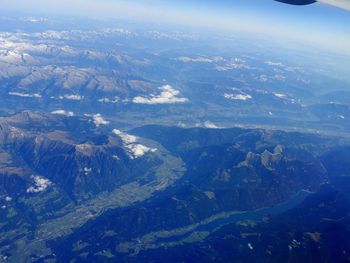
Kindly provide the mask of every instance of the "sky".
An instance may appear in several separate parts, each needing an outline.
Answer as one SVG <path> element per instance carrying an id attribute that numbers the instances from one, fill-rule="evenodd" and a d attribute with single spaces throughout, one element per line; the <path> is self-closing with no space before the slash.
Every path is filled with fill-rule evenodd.
<path id="1" fill-rule="evenodd" d="M 350 54 L 350 11 L 337 8 L 319 3 L 307 6 L 295 6 L 279 3 L 272 0 L 0 0 L 0 13 L 14 13 L 18 12 L 36 15 L 58 15 L 88 17 L 100 19 L 106 19 L 113 18 L 158 23 L 208 27 L 215 29 L 256 33 L 285 38 L 292 38 L 316 44 Z"/>

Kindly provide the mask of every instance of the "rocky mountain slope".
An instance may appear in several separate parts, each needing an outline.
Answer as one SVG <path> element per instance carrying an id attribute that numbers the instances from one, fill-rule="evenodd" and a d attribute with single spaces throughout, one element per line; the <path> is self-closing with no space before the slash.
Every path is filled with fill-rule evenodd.
<path id="1" fill-rule="evenodd" d="M 275 131 L 235 129 L 186 129 L 156 126 L 147 126 L 131 131 L 135 134 L 156 139 L 173 154 L 180 157 L 186 165 L 186 174 L 166 191 L 148 201 L 121 209 L 113 209 L 86 224 L 67 237 L 58 239 L 49 243 L 61 260 L 67 260 L 70 256 L 81 260 L 106 261 L 118 258 L 126 262 L 159 261 L 185 262 L 207 258 L 218 259 L 225 262 L 237 257 L 244 262 L 258 258 L 248 253 L 254 249 L 255 243 L 249 241 L 266 234 L 272 242 L 278 242 L 278 233 L 258 232 L 249 233 L 248 229 L 256 230 L 255 225 L 270 222 L 269 217 L 276 225 L 283 217 L 290 218 L 304 216 L 313 207 L 308 200 L 312 200 L 323 194 L 322 185 L 333 184 L 333 180 L 336 175 L 325 161 L 334 147 L 336 139 L 304 134 Z M 334 195 L 325 194 L 324 198 L 328 202 L 324 213 L 329 213 Z M 276 260 L 283 256 L 282 245 L 273 252 Z M 242 232 L 242 236 L 237 237 L 239 241 L 232 250 L 228 249 L 236 235 Z M 313 218 L 322 218 L 321 211 L 313 211 Z M 305 246 L 302 253 L 308 253 L 309 246 Z M 339 201 L 339 205 L 343 205 L 347 209 L 346 202 Z M 231 224 L 240 230 L 230 229 Z M 291 221 L 290 230 L 295 229 Z M 266 242 L 259 239 L 261 246 Z M 311 225 L 305 225 L 306 232 Z M 264 252 L 269 251 L 266 244 Z"/>
<path id="2" fill-rule="evenodd" d="M 0 199 L 1 205 L 0 216 L 2 236 L 0 242 L 3 255 L 11 251 L 22 250 L 25 243 L 35 242 L 39 239 L 43 240 L 60 235 L 96 216 L 111 207 L 127 206 L 133 203 L 150 198 L 155 192 L 164 190 L 182 175 L 182 163 L 176 158 L 170 156 L 167 152 L 156 145 L 146 146 L 140 142 L 141 138 L 127 134 L 111 127 L 100 127 L 93 117 L 70 117 L 58 115 L 46 115 L 27 112 L 23 112 L 10 117 L 0 118 Z"/>

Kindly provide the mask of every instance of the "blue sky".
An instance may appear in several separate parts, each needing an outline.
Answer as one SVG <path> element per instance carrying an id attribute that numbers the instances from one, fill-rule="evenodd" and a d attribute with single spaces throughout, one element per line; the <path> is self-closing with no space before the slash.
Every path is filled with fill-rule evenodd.
<path id="1" fill-rule="evenodd" d="M 1 12 L 24 12 L 30 14 L 41 14 L 46 15 L 55 14 L 84 16 L 98 18 L 122 18 L 159 23 L 167 23 L 185 25 L 202 26 L 234 31 L 242 31 L 269 35 L 284 38 L 293 38 L 316 43 L 346 52 L 350 54 L 350 11 L 348 11 L 317 3 L 309 6 L 292 6 L 269 0 L 144 0 L 1 0 Z"/>

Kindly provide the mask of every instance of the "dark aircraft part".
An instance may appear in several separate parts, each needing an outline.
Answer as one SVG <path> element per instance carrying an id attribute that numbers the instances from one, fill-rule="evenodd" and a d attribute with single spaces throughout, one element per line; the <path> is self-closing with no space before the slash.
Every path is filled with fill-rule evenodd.
<path id="1" fill-rule="evenodd" d="M 289 4 L 296 5 L 306 5 L 311 4 L 317 2 L 314 0 L 274 0 L 276 1 Z"/>

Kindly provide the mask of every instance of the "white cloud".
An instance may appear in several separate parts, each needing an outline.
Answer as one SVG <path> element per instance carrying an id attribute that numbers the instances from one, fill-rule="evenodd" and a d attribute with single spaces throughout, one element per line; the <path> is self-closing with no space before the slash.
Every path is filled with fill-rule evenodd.
<path id="1" fill-rule="evenodd" d="M 243 60 L 238 58 L 234 58 L 232 59 L 226 63 L 222 65 L 219 65 L 215 66 L 215 69 L 220 72 L 224 71 L 228 71 L 238 69 L 251 69 L 251 67 L 245 64 L 247 63 Z"/>
<path id="2" fill-rule="evenodd" d="M 75 95 L 71 94 L 73 95 L 65 94 L 67 95 L 59 96 L 59 99 L 62 99 L 60 100 L 64 99 L 78 101 L 82 100 L 84 97 L 79 95 Z"/>
<path id="3" fill-rule="evenodd" d="M 279 62 L 267 61 L 264 63 L 270 66 L 278 66 L 282 67 L 283 65 L 283 64 Z"/>
<path id="4" fill-rule="evenodd" d="M 101 114 L 94 114 L 96 115 L 92 115 L 93 120 L 94 124 L 98 127 L 102 125 L 107 125 L 111 122 L 105 120 L 102 116 Z"/>
<path id="5" fill-rule="evenodd" d="M 98 102 L 103 103 L 111 103 L 115 104 L 119 102 L 120 100 L 120 98 L 119 97 L 115 97 L 113 98 L 102 98 L 98 99 Z"/>
<path id="6" fill-rule="evenodd" d="M 251 250 L 255 249 L 254 248 L 251 243 L 248 243 L 248 248 Z"/>
<path id="7" fill-rule="evenodd" d="M 120 131 L 121 130 L 114 129 L 112 132 L 120 137 L 121 137 L 122 141 L 126 144 L 135 143 L 137 141 L 137 137 L 132 135 L 130 135 Z"/>
<path id="8" fill-rule="evenodd" d="M 260 75 L 258 79 L 260 79 L 258 80 L 262 82 L 266 82 L 270 79 L 265 75 Z"/>
<path id="9" fill-rule="evenodd" d="M 8 94 L 12 96 L 24 97 L 31 98 L 39 98 L 43 97 L 41 95 L 37 93 L 31 94 L 27 93 L 13 92 L 9 92 Z"/>
<path id="10" fill-rule="evenodd" d="M 175 59 L 175 60 L 180 61 L 186 63 L 190 62 L 203 63 L 210 63 L 222 61 L 224 60 L 223 58 L 219 56 L 211 58 L 203 57 L 197 57 L 195 58 L 183 56 Z"/>
<path id="11" fill-rule="evenodd" d="M 224 96 L 227 99 L 236 100 L 240 100 L 245 101 L 253 98 L 252 97 L 252 96 L 248 94 L 229 94 L 225 93 Z"/>
<path id="12" fill-rule="evenodd" d="M 180 121 L 181 122 L 178 122 L 177 126 L 182 128 L 186 128 L 188 126 L 186 124 Z"/>
<path id="13" fill-rule="evenodd" d="M 221 127 L 219 127 L 213 123 L 209 121 L 205 121 L 207 122 L 204 122 L 204 127 L 207 128 L 214 129 L 218 129 Z"/>
<path id="14" fill-rule="evenodd" d="M 286 97 L 286 95 L 281 93 L 274 93 L 275 96 L 281 98 L 282 98 Z"/>
<path id="15" fill-rule="evenodd" d="M 47 19 L 39 17 L 27 17 L 23 18 L 24 21 L 33 23 L 46 22 L 47 20 Z"/>
<path id="16" fill-rule="evenodd" d="M 69 117 L 73 117 L 74 115 L 74 113 L 70 111 L 60 110 L 57 110 L 50 112 L 55 115 L 63 115 Z"/>
<path id="17" fill-rule="evenodd" d="M 150 148 L 144 145 L 140 144 L 128 144 L 130 145 L 126 145 L 126 147 L 130 152 L 133 156 L 135 158 L 136 158 L 140 157 L 149 152 L 154 152 L 158 149 L 152 148 Z"/>
<path id="18" fill-rule="evenodd" d="M 144 97 L 140 96 L 133 98 L 133 102 L 137 104 L 166 104 L 183 103 L 188 102 L 188 98 L 176 97 L 179 95 L 179 91 L 174 89 L 169 85 L 165 85 L 161 87 L 160 86 L 161 93 L 158 95 L 152 95 L 149 97 Z"/>
<path id="19" fill-rule="evenodd" d="M 112 132 L 117 135 L 122 139 L 124 146 L 128 152 L 129 153 L 129 157 L 132 159 L 138 158 L 146 154 L 146 153 L 158 151 L 157 150 L 156 148 L 151 148 L 141 144 L 136 143 L 137 141 L 137 137 L 132 135 L 130 135 L 120 131 L 121 130 L 114 129 Z"/>
<path id="20" fill-rule="evenodd" d="M 37 193 L 45 191 L 51 184 L 52 186 L 52 184 L 49 180 L 39 176 L 32 176 L 32 178 L 34 181 L 34 186 L 32 186 L 27 189 L 27 193 Z"/>
<path id="21" fill-rule="evenodd" d="M 85 175 L 89 175 L 92 171 L 92 168 L 84 167 L 83 171 Z"/>

